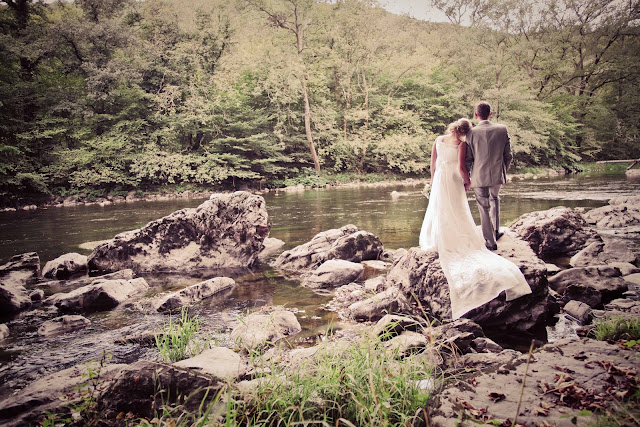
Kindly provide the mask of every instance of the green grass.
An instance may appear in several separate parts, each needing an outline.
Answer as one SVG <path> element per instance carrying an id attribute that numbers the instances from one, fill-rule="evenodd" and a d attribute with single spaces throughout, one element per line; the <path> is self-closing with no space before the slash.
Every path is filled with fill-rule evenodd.
<path id="1" fill-rule="evenodd" d="M 314 171 L 307 171 L 297 176 L 283 180 L 281 186 L 295 186 L 301 184 L 307 187 L 321 188 L 330 185 L 335 185 L 360 182 L 371 183 L 386 181 L 396 181 L 403 180 L 409 177 L 404 175 L 376 173 L 362 173 L 348 172 L 336 173 L 324 171 L 321 175 L 317 175 Z"/>
<path id="2" fill-rule="evenodd" d="M 619 163 L 580 163 L 576 165 L 576 168 L 584 173 L 624 173 L 631 164 L 631 162 Z"/>
<path id="3" fill-rule="evenodd" d="M 636 342 L 640 340 L 640 321 L 636 318 L 626 318 L 616 317 L 596 322 L 595 327 L 592 332 L 593 336 L 598 340 L 609 341 L 617 341 L 622 340 L 628 342 L 632 341 Z"/>
<path id="4" fill-rule="evenodd" d="M 156 346 L 160 352 L 163 359 L 168 362 L 174 362 L 188 358 L 196 355 L 203 351 L 205 346 L 198 336 L 201 321 L 198 316 L 189 316 L 187 307 L 183 307 L 178 321 L 174 321 L 171 315 L 168 321 L 165 325 L 163 332 L 155 335 Z"/>

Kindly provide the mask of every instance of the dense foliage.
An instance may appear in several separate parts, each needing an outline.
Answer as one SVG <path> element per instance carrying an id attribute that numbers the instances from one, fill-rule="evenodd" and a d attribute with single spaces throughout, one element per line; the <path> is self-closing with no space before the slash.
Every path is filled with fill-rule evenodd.
<path id="1" fill-rule="evenodd" d="M 454 119 L 472 115 L 473 104 L 483 98 L 495 106 L 496 120 L 510 126 L 517 166 L 568 167 L 580 160 L 639 157 L 640 73 L 638 65 L 640 2 L 633 0 L 432 0 L 432 5 L 447 13 L 452 23 L 430 23 L 388 13 L 370 0 L 194 0 L 187 3 L 175 0 L 81 0 L 43 3 L 31 0 L 0 0 L 0 195 L 4 204 L 37 196 L 116 192 L 167 184 L 193 184 L 223 187 L 282 185 L 285 180 L 322 171 L 421 175 L 426 173 L 432 140 Z"/>

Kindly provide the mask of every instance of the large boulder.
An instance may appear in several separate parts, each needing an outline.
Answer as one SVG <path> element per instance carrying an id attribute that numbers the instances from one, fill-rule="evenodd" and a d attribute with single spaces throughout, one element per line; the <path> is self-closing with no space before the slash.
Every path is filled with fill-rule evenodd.
<path id="1" fill-rule="evenodd" d="M 396 287 L 389 287 L 389 288 L 368 298 L 356 302 L 350 305 L 346 311 L 348 316 L 356 320 L 363 321 L 369 321 L 378 320 L 389 314 L 406 312 L 410 310 L 410 305 L 403 293 Z"/>
<path id="2" fill-rule="evenodd" d="M 565 270 L 557 274 L 549 279 L 549 286 L 562 296 L 563 301 L 567 302 L 571 300 L 575 300 L 583 302 L 593 308 L 600 307 L 610 301 L 617 298 L 621 298 L 628 287 L 627 282 L 621 277 L 621 273 L 618 268 L 605 265 L 600 266 L 578 267 Z"/>
<path id="3" fill-rule="evenodd" d="M 0 316 L 13 315 L 30 307 L 32 302 L 25 285 L 34 280 L 38 277 L 40 270 L 40 262 L 37 253 L 31 252 L 13 256 L 8 262 L 0 267 Z"/>
<path id="4" fill-rule="evenodd" d="M 230 268 L 251 266 L 257 261 L 259 252 L 263 249 L 263 242 L 269 232 L 270 226 L 264 198 L 247 192 L 238 191 L 230 194 L 215 194 L 207 201 L 196 208 L 182 209 L 162 218 L 149 223 L 140 229 L 121 233 L 112 240 L 96 247 L 89 257 L 88 263 L 90 271 L 113 271 L 128 268 L 138 271 L 184 271 L 196 268 Z"/>
<path id="5" fill-rule="evenodd" d="M 623 240 L 616 239 L 604 242 L 602 241 L 595 241 L 573 256 L 570 260 L 570 265 L 574 267 L 583 267 L 591 265 L 599 265 L 617 263 L 625 263 L 634 264 L 637 260 L 636 256 Z"/>
<path id="6" fill-rule="evenodd" d="M 311 241 L 284 252 L 274 261 L 274 267 L 283 270 L 302 272 L 313 270 L 325 261 L 333 259 L 340 259 L 353 262 L 360 262 L 364 260 L 376 260 L 384 248 L 379 238 L 372 234 L 359 229 L 354 225 L 347 225 L 337 229 L 333 229 L 322 232 L 313 237 Z"/>
<path id="7" fill-rule="evenodd" d="M 133 295 L 148 290 L 149 286 L 143 277 L 129 280 L 106 280 L 96 279 L 93 284 L 78 288 L 68 293 L 62 293 L 56 294 L 45 301 L 54 304 L 61 312 L 86 312 L 86 313 L 109 310 L 114 308 Z"/>
<path id="8" fill-rule="evenodd" d="M 184 368 L 196 370 L 199 372 L 224 380 L 236 380 L 246 372 L 247 368 L 246 364 L 239 355 L 230 349 L 223 347 L 214 347 L 203 352 L 197 356 L 174 363 L 174 366 Z"/>
<path id="9" fill-rule="evenodd" d="M 42 271 L 43 277 L 53 279 L 66 279 L 73 275 L 87 271 L 87 256 L 76 253 L 67 253 L 46 263 Z"/>
<path id="10" fill-rule="evenodd" d="M 42 336 L 49 336 L 61 334 L 84 328 L 91 323 L 89 320 L 82 316 L 78 315 L 65 315 L 45 322 L 38 328 L 37 333 Z"/>
<path id="11" fill-rule="evenodd" d="M 311 275 L 304 279 L 302 285 L 313 289 L 326 288 L 336 288 L 355 281 L 361 276 L 365 267 L 361 264 L 343 260 L 332 259 L 325 262 L 316 269 Z"/>
<path id="12" fill-rule="evenodd" d="M 573 255 L 593 241 L 599 241 L 600 239 L 596 232 L 589 226 L 578 212 L 570 208 L 562 207 L 556 207 L 548 210 L 532 212 L 522 215 L 510 228 L 529 244 L 535 253 L 542 258 L 556 255 Z"/>
<path id="13" fill-rule="evenodd" d="M 619 197 L 610 200 L 608 205 L 590 210 L 583 215 L 587 222 L 593 224 L 599 229 L 612 229 L 637 228 L 640 224 L 640 196 L 630 196 L 628 197 Z"/>
<path id="14" fill-rule="evenodd" d="M 181 308 L 182 306 L 194 303 L 210 297 L 219 293 L 232 289 L 235 285 L 235 281 L 227 277 L 217 277 L 190 286 L 179 291 L 161 297 L 154 303 L 154 307 L 158 312 L 172 311 Z"/>
<path id="15" fill-rule="evenodd" d="M 538 258 L 527 244 L 510 231 L 501 238 L 498 253 L 519 267 L 532 290 L 531 294 L 506 302 L 503 293 L 493 300 L 467 313 L 463 316 L 478 323 L 484 329 L 496 335 L 527 336 L 544 334 L 546 321 L 559 310 L 548 291 L 545 263 Z M 387 275 L 386 285 L 397 285 L 410 300 L 417 299 L 430 317 L 442 321 L 449 321 L 452 317 L 448 283 L 439 263 L 438 254 L 432 251 L 424 251 L 418 248 L 411 248 L 405 256 L 396 262 Z"/>
<path id="16" fill-rule="evenodd" d="M 263 313 L 259 312 L 253 313 L 241 320 L 239 325 L 232 330 L 231 337 L 235 341 L 237 345 L 249 351 L 262 348 L 270 344 L 274 344 L 283 339 L 295 335 L 301 331 L 301 327 L 294 313 L 284 310 L 275 310 L 270 313 Z"/>
<path id="17" fill-rule="evenodd" d="M 141 360 L 123 369 L 106 390 L 102 392 L 98 404 L 98 410 L 102 412 L 106 420 L 111 420 L 110 424 L 114 424 L 119 413 L 129 414 L 136 418 L 153 418 L 155 411 L 164 405 L 172 406 L 178 409 L 170 415 L 177 418 L 183 413 L 199 414 L 199 409 L 206 407 L 214 400 L 219 390 L 225 383 L 206 374 L 192 370 Z"/>

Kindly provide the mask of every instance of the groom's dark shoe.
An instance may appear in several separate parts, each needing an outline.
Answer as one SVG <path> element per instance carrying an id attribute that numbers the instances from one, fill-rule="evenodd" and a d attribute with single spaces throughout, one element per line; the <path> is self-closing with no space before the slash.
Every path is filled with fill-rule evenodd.
<path id="1" fill-rule="evenodd" d="M 497 250 L 498 248 L 497 244 L 491 245 L 487 242 L 485 242 L 485 245 L 488 250 L 493 251 Z"/>
<path id="2" fill-rule="evenodd" d="M 504 234 L 505 233 L 498 231 L 500 230 L 496 230 L 496 241 L 500 239 Z"/>

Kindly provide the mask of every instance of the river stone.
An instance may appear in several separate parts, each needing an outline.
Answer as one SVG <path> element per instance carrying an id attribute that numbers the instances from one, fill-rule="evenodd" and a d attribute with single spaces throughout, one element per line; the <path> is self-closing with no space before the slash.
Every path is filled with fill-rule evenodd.
<path id="1" fill-rule="evenodd" d="M 600 229 L 617 229 L 630 227 L 634 227 L 640 225 L 640 197 L 636 196 L 622 197 L 611 199 L 608 205 L 598 208 L 592 209 L 583 215 L 587 222 L 594 224 Z"/>
<path id="2" fill-rule="evenodd" d="M 38 254 L 35 252 L 31 252 L 12 256 L 8 262 L 0 267 L 0 277 L 4 277 L 11 272 L 18 271 L 22 272 L 26 271 L 31 273 L 29 277 L 38 278 L 40 271 L 40 260 Z"/>
<path id="3" fill-rule="evenodd" d="M 25 287 L 20 282 L 4 278 L 0 278 L 0 316 L 13 315 L 30 307 L 32 303 Z"/>
<path id="4" fill-rule="evenodd" d="M 633 273 L 635 274 L 630 274 L 623 277 L 624 280 L 630 284 L 640 286 L 640 273 Z"/>
<path id="5" fill-rule="evenodd" d="M 196 208 L 182 209 L 160 219 L 151 222 L 140 229 L 121 233 L 112 240 L 95 248 L 89 258 L 89 270 L 94 271 L 113 271 L 128 268 L 141 272 L 160 271 L 187 271 L 197 268 L 221 268 L 250 267 L 257 261 L 259 252 L 263 249 L 263 242 L 269 232 L 270 225 L 264 199 L 260 196 L 245 192 L 239 191 L 229 194 L 213 194 L 210 199 Z"/>
<path id="6" fill-rule="evenodd" d="M 161 297 L 154 303 L 154 307 L 158 312 L 172 311 L 178 309 L 183 306 L 191 304 L 202 300 L 235 287 L 235 281 L 227 277 L 217 277 L 190 286 L 181 290 Z"/>
<path id="7" fill-rule="evenodd" d="M 93 312 L 109 310 L 114 308 L 133 295 L 148 290 L 149 286 L 143 277 L 130 280 L 102 280 L 98 278 L 92 284 L 78 288 L 68 293 L 55 294 L 46 301 L 53 304 L 62 312 Z"/>
<path id="8" fill-rule="evenodd" d="M 69 406 L 80 404 L 87 395 L 79 389 L 88 390 L 83 386 L 87 381 L 90 369 L 95 371 L 95 362 L 74 366 L 45 376 L 29 384 L 18 393 L 13 393 L 0 403 L 0 424 L 4 427 L 14 427 L 32 425 L 41 425 L 45 412 L 58 413 L 65 413 Z M 113 376 L 127 365 L 121 364 L 107 364 L 100 369 L 100 387 L 106 387 L 112 380 Z"/>
<path id="9" fill-rule="evenodd" d="M 621 271 L 622 276 L 627 276 L 636 273 L 640 273 L 640 268 L 639 268 L 634 265 L 629 263 L 617 262 L 612 262 L 607 264 L 611 266 L 617 268 Z"/>
<path id="10" fill-rule="evenodd" d="M 506 302 L 503 292 L 493 300 L 467 313 L 464 317 L 473 320 L 492 333 L 523 336 L 539 335 L 544 334 L 547 321 L 559 310 L 548 290 L 545 263 L 536 256 L 530 247 L 513 232 L 507 231 L 503 237 L 497 253 L 512 262 L 519 267 L 532 290 L 531 294 Z M 440 321 L 448 321 L 452 318 L 448 284 L 440 265 L 436 251 L 424 251 L 419 248 L 411 248 L 406 256 L 397 261 L 389 271 L 386 284 L 398 286 L 411 301 L 416 297 L 430 317 Z"/>
<path id="11" fill-rule="evenodd" d="M 505 350 L 503 347 L 496 343 L 492 340 L 486 337 L 479 337 L 472 340 L 471 347 L 472 349 L 479 353 L 492 353 L 496 354 L 500 353 Z"/>
<path id="12" fill-rule="evenodd" d="M 605 310 L 612 311 L 616 311 L 630 313 L 635 315 L 640 316 L 640 301 L 632 300 L 623 298 L 614 300 L 605 305 Z"/>
<path id="13" fill-rule="evenodd" d="M 29 299 L 33 302 L 39 302 L 43 300 L 45 296 L 45 295 L 44 291 L 40 289 L 36 289 L 28 293 Z"/>
<path id="14" fill-rule="evenodd" d="M 405 331 L 394 337 L 384 343 L 385 349 L 392 352 L 398 357 L 404 357 L 410 354 L 417 353 L 425 350 L 429 345 L 429 341 L 427 337 L 420 333 L 409 331 Z"/>
<path id="15" fill-rule="evenodd" d="M 211 403 L 224 383 L 208 375 L 192 370 L 187 370 L 164 364 L 141 360 L 123 369 L 108 388 L 102 392 L 98 400 L 98 411 L 103 414 L 108 425 L 115 425 L 119 413 L 128 414 L 134 418 L 153 418 L 156 410 L 164 405 L 175 408 L 170 416 L 178 418 L 183 412 L 197 414 L 201 406 L 205 408 Z"/>
<path id="16" fill-rule="evenodd" d="M 557 207 L 544 211 L 536 211 L 522 215 L 510 228 L 529 244 L 535 253 L 541 257 L 547 257 L 555 255 L 573 255 L 593 241 L 599 241 L 600 239 L 596 232 L 589 226 L 578 212 L 570 208 L 562 207 Z"/>
<path id="17" fill-rule="evenodd" d="M 368 298 L 354 303 L 349 306 L 346 312 L 348 316 L 356 320 L 363 321 L 371 321 L 380 319 L 387 314 L 409 311 L 410 304 L 398 287 L 390 287 L 384 291 L 374 295 Z"/>
<path id="18" fill-rule="evenodd" d="M 452 420 L 469 419 L 464 425 L 475 425 L 483 420 L 512 420 L 522 392 L 521 407 L 518 422 L 528 426 L 540 425 L 543 420 L 547 425 L 570 427 L 574 425 L 567 414 L 575 414 L 593 402 L 605 410 L 616 411 L 620 396 L 634 391 L 629 377 L 637 376 L 637 352 L 592 339 L 562 340 L 545 345 L 536 351 L 527 365 L 528 355 L 510 351 L 497 354 L 468 354 L 458 358 L 456 363 L 463 371 L 460 376 L 449 382 L 431 399 L 427 409 L 432 426 L 453 426 Z M 579 417 L 578 425 L 588 425 L 598 418 L 598 412 L 586 412 Z M 511 425 L 511 421 L 504 421 L 503 425 Z M 526 377 L 526 388 L 521 382 Z"/>
<path id="19" fill-rule="evenodd" d="M 598 307 L 614 299 L 622 297 L 623 293 L 629 288 L 621 276 L 620 270 L 614 267 L 603 265 L 602 266 L 580 267 L 568 269 L 561 272 L 549 279 L 549 286 L 561 295 L 564 301 L 577 300 L 585 303 L 594 308 Z"/>
<path id="20" fill-rule="evenodd" d="M 332 229 L 319 233 L 313 237 L 311 241 L 284 252 L 277 258 L 273 265 L 279 269 L 298 272 L 303 272 L 313 270 L 327 260 L 338 259 L 354 262 L 360 262 L 364 260 L 376 260 L 384 248 L 379 238 L 368 232 L 359 230 L 355 225 L 350 224 L 337 229 Z"/>
<path id="21" fill-rule="evenodd" d="M 42 336 L 49 336 L 61 334 L 84 328 L 91 323 L 87 318 L 79 315 L 65 315 L 45 322 L 38 328 L 37 333 Z"/>
<path id="22" fill-rule="evenodd" d="M 365 267 L 361 264 L 338 259 L 333 259 L 325 262 L 321 265 L 308 277 L 303 280 L 302 285 L 313 289 L 334 288 L 348 284 L 357 280 L 362 274 Z"/>
<path id="23" fill-rule="evenodd" d="M 275 238 L 267 237 L 264 241 L 264 248 L 258 255 L 259 261 L 263 261 L 267 259 L 276 253 L 285 245 L 285 241 Z"/>
<path id="24" fill-rule="evenodd" d="M 43 277 L 53 279 L 66 279 L 75 274 L 87 271 L 87 256 L 76 253 L 67 253 L 46 263 L 42 271 Z"/>
<path id="25" fill-rule="evenodd" d="M 0 341 L 4 340 L 5 339 L 9 336 L 10 332 L 8 326 L 5 324 L 0 324 Z"/>
<path id="26" fill-rule="evenodd" d="M 224 380 L 236 380 L 246 372 L 247 367 L 245 363 L 239 355 L 230 349 L 223 347 L 215 347 L 205 351 L 194 357 L 174 363 L 174 366 L 194 370 Z"/>
<path id="27" fill-rule="evenodd" d="M 590 323 L 592 316 L 592 311 L 591 307 L 587 304 L 581 301 L 571 300 L 563 307 L 564 312 L 565 312 L 577 320 L 582 324 L 585 325 Z"/>
<path id="28" fill-rule="evenodd" d="M 583 267 L 593 265 L 597 265 L 610 264 L 616 262 L 633 264 L 637 261 L 636 256 L 629 248 L 624 241 L 618 239 L 605 242 L 593 242 L 572 257 L 569 264 L 574 267 Z"/>
<path id="29" fill-rule="evenodd" d="M 422 326 L 420 322 L 410 317 L 388 314 L 386 314 L 376 323 L 371 332 L 374 336 L 380 336 L 381 339 L 385 340 L 398 335 L 404 331 L 416 331 L 422 329 Z"/>
<path id="30" fill-rule="evenodd" d="M 245 318 L 240 320 L 240 325 L 234 328 L 231 334 L 231 338 L 235 341 L 237 345 L 249 351 L 262 348 L 269 344 L 274 344 L 283 339 L 293 336 L 301 331 L 301 327 L 294 313 L 284 310 L 276 310 L 267 314 L 257 312 L 251 314 Z"/>

